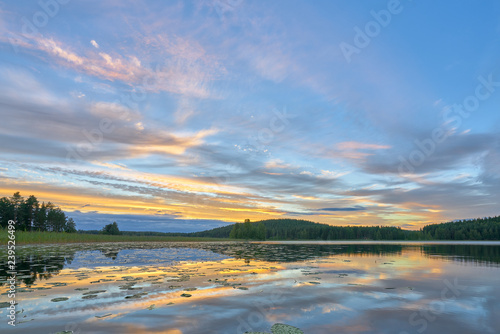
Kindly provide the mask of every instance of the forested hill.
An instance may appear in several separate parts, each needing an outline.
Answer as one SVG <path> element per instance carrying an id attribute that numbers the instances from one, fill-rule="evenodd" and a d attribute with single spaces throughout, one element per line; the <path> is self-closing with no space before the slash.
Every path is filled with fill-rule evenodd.
<path id="1" fill-rule="evenodd" d="M 189 233 L 188 236 L 244 239 L 265 240 L 348 240 L 352 239 L 383 240 L 500 240 L 500 216 L 428 225 L 417 231 L 402 230 L 398 227 L 362 226 L 332 226 L 304 220 L 288 219 L 275 219 L 253 222 L 239 223 L 201 232 Z"/>
<path id="2" fill-rule="evenodd" d="M 229 238 L 232 230 L 239 225 L 251 224 L 252 227 L 256 228 L 261 222 L 266 229 L 266 239 L 283 235 L 287 235 L 286 231 L 289 230 L 295 230 L 293 231 L 302 230 L 316 226 L 330 226 L 317 223 L 308 220 L 292 219 L 268 219 L 250 223 L 240 224 L 239 223 L 221 227 L 219 227 L 206 231 L 189 233 L 188 236 L 199 237 L 222 238 Z M 246 235 L 239 238 L 235 236 L 236 239 L 247 239 Z M 257 239 L 255 238 L 249 237 L 248 239 Z"/>
<path id="3" fill-rule="evenodd" d="M 233 224 L 225 226 L 216 228 L 204 231 L 197 232 L 187 233 L 188 236 L 199 237 L 204 237 L 225 238 L 229 238 L 229 235 L 234 225 L 235 224 Z"/>
<path id="4" fill-rule="evenodd" d="M 285 234 L 284 230 L 297 229 L 305 229 L 314 226 L 322 225 L 327 226 L 327 225 L 311 222 L 313 221 L 291 219 L 271 219 L 254 222 L 250 222 L 246 223 L 247 224 L 251 224 L 252 227 L 257 227 L 261 222 L 266 229 L 266 238 L 270 238 L 272 236 L 277 236 L 277 234 Z M 189 233 L 189 236 L 206 237 L 225 238 L 229 238 L 232 230 L 238 225 L 242 226 L 246 224 L 241 224 L 238 223 L 230 225 L 199 232 Z"/>
<path id="5" fill-rule="evenodd" d="M 272 219 L 255 222 L 247 222 L 243 224 L 238 223 L 201 232 L 189 233 L 188 236 L 225 238 L 248 239 L 290 240 L 307 239 L 317 240 L 360 239 L 387 240 L 402 240 L 408 238 L 409 231 L 404 231 L 399 228 L 393 227 L 377 227 L 345 226 L 341 227 L 327 225 L 305 220 L 289 219 Z M 263 224 L 265 237 L 262 234 L 262 227 L 258 227 Z"/>
<path id="6" fill-rule="evenodd" d="M 436 240 L 500 240 L 500 216 L 495 217 L 479 218 L 478 219 L 466 220 L 437 224 L 426 225 L 422 230 L 423 237 L 427 239 Z"/>

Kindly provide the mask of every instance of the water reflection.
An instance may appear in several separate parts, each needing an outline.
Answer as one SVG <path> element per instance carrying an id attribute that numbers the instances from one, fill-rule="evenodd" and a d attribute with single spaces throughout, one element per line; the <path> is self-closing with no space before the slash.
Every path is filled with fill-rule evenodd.
<path id="1" fill-rule="evenodd" d="M 54 333 L 65 330 L 90 333 L 243 333 L 247 331 L 266 331 L 276 322 L 286 323 L 303 329 L 305 333 L 495 333 L 500 326 L 500 292 L 498 288 L 500 246 L 456 245 L 378 245 L 221 243 L 183 244 L 121 244 L 77 245 L 62 247 L 23 248 L 19 256 L 31 276 L 22 280 L 18 296 L 20 324 L 8 331 L 14 333 Z M 0 323 L 0 331 L 7 328 L 6 323 Z M 5 308 L 1 308 L 0 316 L 5 318 Z M 0 306 L 7 296 L 1 295 Z"/>
<path id="2" fill-rule="evenodd" d="M 391 255 L 401 255 L 404 249 L 417 248 L 426 256 L 438 256 L 454 261 L 470 264 L 476 263 L 481 265 L 498 266 L 500 262 L 500 247 L 494 246 L 454 244 L 420 245 L 387 244 L 286 244 L 247 243 L 228 243 L 118 243 L 62 245 L 46 245 L 34 247 L 19 247 L 16 262 L 20 280 L 27 285 L 31 285 L 38 279 L 47 279 L 57 274 L 65 267 L 76 268 L 109 265 L 144 265 L 156 263 L 171 264 L 181 261 L 202 261 L 217 260 L 231 257 L 238 259 L 248 259 L 272 262 L 297 262 L 334 255 L 378 255 L 382 256 Z M 0 251 L 0 283 L 1 287 L 7 276 L 7 257 L 5 252 Z"/>
<path id="3" fill-rule="evenodd" d="M 462 262 L 468 264 L 474 264 L 497 266 L 500 264 L 500 247 L 494 246 L 486 247 L 482 245 L 441 245 L 426 245 L 422 247 L 423 253 L 428 256 L 440 256 L 453 261 Z"/>

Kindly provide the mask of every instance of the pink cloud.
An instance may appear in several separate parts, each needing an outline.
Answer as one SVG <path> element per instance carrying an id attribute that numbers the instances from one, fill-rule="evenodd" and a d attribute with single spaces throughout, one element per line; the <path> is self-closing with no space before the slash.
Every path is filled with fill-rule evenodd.
<path id="1" fill-rule="evenodd" d="M 121 81 L 130 85 L 141 87 L 148 91 L 158 92 L 162 91 L 199 98 L 208 98 L 213 97 L 209 89 L 209 83 L 225 73 L 224 67 L 213 57 L 209 56 L 199 44 L 177 37 L 170 37 L 163 34 L 136 40 L 137 45 L 134 45 L 128 54 L 119 54 L 95 49 L 94 47 L 79 51 L 52 38 L 43 37 L 10 39 L 9 42 L 20 48 L 33 51 L 38 51 L 45 55 L 50 57 L 50 61 L 65 67 L 84 74 L 112 81 Z M 155 61 L 142 51 L 145 49 L 153 49 L 155 56 L 163 60 L 164 64 L 154 67 L 142 64 Z M 142 52 L 142 62 L 138 56 Z"/>
<path id="2" fill-rule="evenodd" d="M 359 149 L 371 150 L 390 149 L 391 147 L 392 146 L 366 143 L 357 142 L 353 141 L 348 141 L 350 142 L 343 142 L 339 143 L 336 145 L 338 149 L 343 150 L 361 150 Z"/>

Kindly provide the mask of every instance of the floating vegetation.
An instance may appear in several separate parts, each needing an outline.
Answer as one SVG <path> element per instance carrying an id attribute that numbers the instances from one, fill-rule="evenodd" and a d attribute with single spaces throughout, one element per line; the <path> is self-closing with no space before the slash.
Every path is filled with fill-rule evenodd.
<path id="1" fill-rule="evenodd" d="M 67 283 L 57 282 L 50 282 L 45 284 L 50 285 L 54 286 L 52 287 L 67 286 Z"/>
<path id="2" fill-rule="evenodd" d="M 295 327 L 288 325 L 279 323 L 272 325 L 271 330 L 272 334 L 303 334 L 305 333 L 301 330 Z M 270 333 L 264 332 L 247 332 L 244 334 L 268 334 Z"/>
<path id="3" fill-rule="evenodd" d="M 141 293 L 135 294 L 130 296 L 126 296 L 125 299 L 137 299 L 141 298 L 146 295 L 148 295 L 148 293 L 147 292 L 143 292 Z"/>
<path id="4" fill-rule="evenodd" d="M 108 290 L 91 290 L 93 291 L 89 291 L 85 293 L 82 294 L 84 295 L 91 295 L 105 292 Z"/>
<path id="5" fill-rule="evenodd" d="M 65 301 L 69 299 L 68 297 L 59 297 L 61 298 L 57 298 L 51 299 L 51 302 L 58 302 Z"/>
<path id="6" fill-rule="evenodd" d="M 274 334 L 304 334 L 303 331 L 295 327 L 289 325 L 278 323 L 276 324 L 274 324 L 271 328 L 271 332 Z"/>
<path id="7" fill-rule="evenodd" d="M 86 295 L 81 298 L 83 299 L 87 299 L 85 300 L 89 299 L 93 299 L 98 297 L 98 295 L 94 295 L 96 294 L 92 295 Z"/>
<path id="8" fill-rule="evenodd" d="M 41 305 L 50 307 L 51 303 L 71 299 L 72 302 L 53 305 L 58 309 L 53 314 L 55 327 L 67 314 L 82 322 L 89 317 L 88 309 L 113 312 L 113 317 L 109 314 L 95 316 L 106 322 L 113 320 L 109 328 L 114 331 L 114 326 L 127 324 L 140 318 L 144 320 L 145 331 L 155 332 L 158 322 L 147 320 L 183 314 L 194 316 L 214 315 L 214 321 L 200 322 L 194 330 L 190 323 L 171 322 L 182 331 L 223 333 L 229 331 L 232 306 L 248 298 L 249 303 L 267 301 L 276 291 L 285 292 L 284 299 L 275 301 L 275 313 L 288 312 L 287 299 L 299 296 L 316 303 L 331 302 L 334 306 L 344 294 L 369 291 L 380 293 L 385 289 L 398 289 L 400 295 L 411 295 L 413 288 L 409 287 L 414 281 L 402 282 L 396 286 L 373 279 L 374 275 L 382 273 L 391 281 L 393 275 L 399 275 L 395 268 L 407 264 L 399 261 L 394 262 L 385 257 L 381 251 L 361 252 L 353 246 L 349 252 L 362 255 L 354 255 L 347 261 L 337 253 L 334 258 L 328 253 L 336 247 L 324 246 L 241 244 L 206 243 L 181 245 L 175 244 L 127 244 L 80 246 L 74 245 L 66 246 L 52 253 L 44 251 L 43 260 L 51 259 L 45 264 L 33 264 L 31 277 L 25 269 L 26 282 L 20 282 L 17 292 L 31 293 L 23 302 L 26 311 L 18 317 L 22 319 L 29 319 Z M 303 333 L 300 329 L 281 323 L 258 333 L 288 334 Z M 203 263 L 198 255 L 201 250 L 203 254 L 223 258 L 214 252 L 236 257 Z M 120 254 L 116 261 L 101 254 L 101 248 L 109 255 L 114 250 Z M 304 324 L 314 324 L 297 317 L 294 324 L 307 330 Z M 0 286 L 7 284 L 7 275 L 0 275 Z M 387 291 L 385 298 L 399 298 L 398 294 Z M 0 312 L 5 312 L 10 303 L 0 303 Z M 425 289 L 420 285 L 414 289 L 424 296 Z M 170 263 L 173 257 L 178 257 L 180 262 Z M 79 250 L 70 255 L 67 249 Z M 343 245 L 335 251 L 345 252 Z M 252 293 L 235 291 L 252 289 Z M 37 326 L 40 320 L 36 318 L 33 326 Z M 57 266 L 54 259 L 62 259 Z M 166 255 L 166 260 L 158 256 Z"/>

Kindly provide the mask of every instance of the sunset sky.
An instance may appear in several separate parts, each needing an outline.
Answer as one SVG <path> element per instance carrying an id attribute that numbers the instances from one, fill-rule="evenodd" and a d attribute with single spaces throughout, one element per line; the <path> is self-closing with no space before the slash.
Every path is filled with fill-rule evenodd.
<path id="1" fill-rule="evenodd" d="M 16 191 L 58 204 L 83 229 L 100 229 L 105 224 L 116 220 L 122 230 L 198 231 L 248 219 L 297 218 L 335 225 L 390 225 L 415 230 L 429 223 L 500 214 L 500 7 L 499 1 L 349 1 L 259 1 L 255 0 L 135 1 L 44 0 L 40 1 L 0 1 L 0 196 L 10 196 Z"/>

